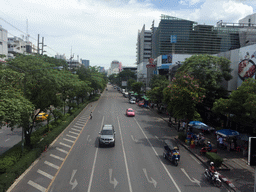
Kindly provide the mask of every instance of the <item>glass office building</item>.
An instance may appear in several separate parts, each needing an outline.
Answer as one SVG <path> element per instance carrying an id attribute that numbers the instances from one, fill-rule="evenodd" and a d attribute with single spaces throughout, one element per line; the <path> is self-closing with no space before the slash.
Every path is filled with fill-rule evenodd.
<path id="1" fill-rule="evenodd" d="M 186 20 L 164 15 L 161 15 L 161 20 L 157 29 L 153 31 L 152 40 L 152 57 L 155 58 L 161 55 L 167 55 L 171 53 L 180 54 L 215 54 L 233 49 L 240 48 L 239 35 L 239 28 L 232 28 L 216 27 L 209 25 L 205 25 L 197 24 L 197 22 Z M 171 36 L 176 36 L 176 42 L 174 46 L 171 41 Z"/>

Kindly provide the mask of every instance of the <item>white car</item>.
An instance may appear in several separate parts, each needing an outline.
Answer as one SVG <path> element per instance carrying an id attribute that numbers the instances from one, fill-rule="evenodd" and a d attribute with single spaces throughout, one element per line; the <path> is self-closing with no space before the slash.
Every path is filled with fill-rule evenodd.
<path id="1" fill-rule="evenodd" d="M 132 99 L 128 102 L 131 104 L 135 104 L 136 103 L 135 100 Z"/>

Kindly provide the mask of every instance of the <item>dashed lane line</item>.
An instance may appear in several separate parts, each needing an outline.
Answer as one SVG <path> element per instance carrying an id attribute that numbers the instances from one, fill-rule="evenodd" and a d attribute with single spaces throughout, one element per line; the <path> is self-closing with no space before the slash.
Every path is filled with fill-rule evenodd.
<path id="1" fill-rule="evenodd" d="M 198 164 L 201 164 L 201 162 L 192 155 L 190 155 L 192 159 L 193 158 Z"/>
<path id="2" fill-rule="evenodd" d="M 61 142 L 59 144 L 69 148 L 71 148 L 71 146 Z"/>
<path id="3" fill-rule="evenodd" d="M 59 166 L 56 165 L 47 161 L 44 162 L 44 163 L 53 168 L 58 169 L 59 169 Z"/>
<path id="4" fill-rule="evenodd" d="M 66 151 L 58 147 L 56 147 L 57 150 L 66 154 L 68 154 L 68 151 Z"/>
<path id="5" fill-rule="evenodd" d="M 53 176 L 39 169 L 38 168 L 37 173 L 38 173 L 50 179 L 53 179 Z"/>
<path id="6" fill-rule="evenodd" d="M 45 192 L 46 190 L 47 189 L 38 184 L 30 180 L 28 182 L 29 186 L 30 185 L 42 192 Z"/>
<path id="7" fill-rule="evenodd" d="M 56 159 L 58 159 L 62 161 L 65 159 L 58 156 L 51 154 L 50 155 L 50 156 Z"/>

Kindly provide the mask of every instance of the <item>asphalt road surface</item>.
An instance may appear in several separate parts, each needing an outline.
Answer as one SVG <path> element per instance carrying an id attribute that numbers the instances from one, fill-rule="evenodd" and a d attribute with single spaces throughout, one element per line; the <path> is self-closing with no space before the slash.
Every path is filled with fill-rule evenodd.
<path id="1" fill-rule="evenodd" d="M 228 191 L 225 187 L 218 188 L 207 182 L 203 175 L 204 169 L 203 165 L 181 146 L 180 147 L 181 159 L 177 167 L 167 160 L 163 158 L 163 140 L 168 139 L 174 139 L 177 134 L 176 130 L 171 128 L 156 114 L 148 109 L 141 108 L 134 104 L 128 104 L 128 98 L 123 97 L 118 91 L 108 84 L 108 90 L 103 93 L 100 100 L 86 107 L 81 113 L 65 130 L 55 141 L 52 145 L 35 163 L 27 172 L 26 174 L 19 178 L 16 182 L 9 190 L 15 192 L 34 192 L 39 191 L 60 192 L 85 192 L 115 191 L 126 192 L 147 192 L 151 191 L 168 192 L 196 192 L 200 191 L 205 192 L 209 191 L 214 192 Z M 115 147 L 98 147 L 98 136 L 103 124 L 110 124 L 114 125 L 116 133 L 116 142 Z M 131 106 L 136 112 L 136 117 L 126 117 L 125 110 Z M 90 121 L 88 118 L 91 111 L 93 111 L 93 117 Z"/>

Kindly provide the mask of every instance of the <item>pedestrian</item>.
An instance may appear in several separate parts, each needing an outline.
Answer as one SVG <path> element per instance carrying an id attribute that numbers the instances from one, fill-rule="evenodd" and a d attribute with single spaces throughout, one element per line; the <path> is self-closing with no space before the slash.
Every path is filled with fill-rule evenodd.
<path id="1" fill-rule="evenodd" d="M 186 123 L 183 121 L 183 125 L 182 126 L 184 131 Z"/>
<path id="2" fill-rule="evenodd" d="M 90 114 L 90 119 L 92 119 L 92 111 Z"/>
<path id="3" fill-rule="evenodd" d="M 222 148 L 223 148 L 223 139 L 220 135 L 219 137 L 218 142 L 219 143 L 219 147 Z"/>

